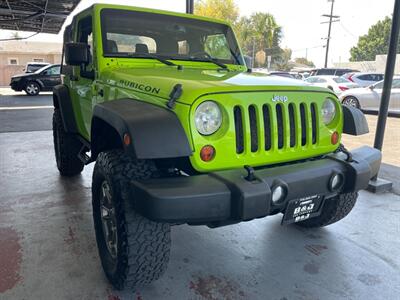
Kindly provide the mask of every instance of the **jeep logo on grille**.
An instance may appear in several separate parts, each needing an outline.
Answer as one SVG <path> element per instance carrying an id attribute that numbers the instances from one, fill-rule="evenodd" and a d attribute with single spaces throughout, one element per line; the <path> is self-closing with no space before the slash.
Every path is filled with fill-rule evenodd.
<path id="1" fill-rule="evenodd" d="M 283 102 L 283 103 L 288 101 L 288 97 L 286 96 L 276 95 L 272 97 L 272 101 L 275 102 Z"/>

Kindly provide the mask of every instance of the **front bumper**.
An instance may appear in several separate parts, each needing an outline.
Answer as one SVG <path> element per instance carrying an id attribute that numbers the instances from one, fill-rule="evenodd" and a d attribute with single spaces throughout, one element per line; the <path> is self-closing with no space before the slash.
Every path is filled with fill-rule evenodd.
<path id="1" fill-rule="evenodd" d="M 11 89 L 13 89 L 15 91 L 22 91 L 22 87 L 19 81 L 12 81 L 10 84 Z"/>
<path id="2" fill-rule="evenodd" d="M 256 180 L 252 181 L 245 180 L 247 173 L 244 169 L 215 172 L 197 176 L 154 179 L 143 181 L 132 181 L 131 186 L 136 208 L 143 216 L 155 221 L 173 223 L 206 224 L 213 226 L 249 220 L 263 217 L 283 211 L 290 200 L 316 195 L 331 197 L 340 193 L 356 192 L 367 187 L 370 179 L 378 173 L 382 156 L 379 150 L 365 146 L 352 151 L 353 161 L 348 162 L 339 158 L 339 155 L 330 155 L 320 159 L 281 166 L 256 169 L 254 173 Z M 283 200 L 276 204 L 272 202 L 272 189 L 277 185 L 282 185 L 286 190 L 286 196 Z M 334 174 L 341 174 L 345 183 L 336 190 L 330 189 L 330 182 Z"/>

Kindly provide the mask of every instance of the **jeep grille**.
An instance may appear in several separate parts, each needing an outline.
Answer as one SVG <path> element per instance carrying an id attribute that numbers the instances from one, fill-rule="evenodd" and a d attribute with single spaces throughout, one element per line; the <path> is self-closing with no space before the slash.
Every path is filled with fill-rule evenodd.
<path id="1" fill-rule="evenodd" d="M 236 148 L 236 153 L 240 154 L 247 152 L 244 132 L 249 128 L 250 136 L 250 152 L 257 152 L 261 146 L 265 151 L 269 151 L 275 147 L 281 150 L 293 148 L 299 145 L 304 146 L 317 144 L 317 130 L 318 126 L 317 107 L 315 103 L 308 104 L 304 103 L 297 104 L 292 102 L 286 105 L 278 103 L 276 104 L 262 104 L 264 105 L 251 104 L 247 107 L 235 106 L 233 110 L 235 126 Z"/>

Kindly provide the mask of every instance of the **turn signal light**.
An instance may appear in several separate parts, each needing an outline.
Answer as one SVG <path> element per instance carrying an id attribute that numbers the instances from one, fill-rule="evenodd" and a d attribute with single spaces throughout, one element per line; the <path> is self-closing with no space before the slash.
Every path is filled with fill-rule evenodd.
<path id="1" fill-rule="evenodd" d="M 339 139 L 339 135 L 337 131 L 335 131 L 331 136 L 331 141 L 332 145 L 336 145 L 338 143 Z"/>
<path id="2" fill-rule="evenodd" d="M 131 138 L 129 134 L 127 133 L 125 133 L 123 137 L 123 141 L 125 145 L 125 146 L 129 146 L 131 143 Z"/>
<path id="3" fill-rule="evenodd" d="M 212 160 L 215 156 L 215 149 L 214 147 L 210 145 L 207 145 L 203 147 L 200 152 L 200 156 L 203 161 L 208 162 Z"/>

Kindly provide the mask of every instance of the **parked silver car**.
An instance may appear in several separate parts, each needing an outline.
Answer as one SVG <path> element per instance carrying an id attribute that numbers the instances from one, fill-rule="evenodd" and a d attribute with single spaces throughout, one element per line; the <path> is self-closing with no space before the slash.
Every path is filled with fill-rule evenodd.
<path id="1" fill-rule="evenodd" d="M 367 87 L 376 83 L 383 80 L 384 79 L 384 75 L 380 73 L 374 73 L 370 72 L 366 73 L 359 72 L 355 73 L 348 73 L 341 76 L 357 84 L 362 87 Z"/>
<path id="2" fill-rule="evenodd" d="M 368 87 L 349 90 L 345 92 L 340 95 L 340 99 L 343 104 L 355 107 L 360 109 L 377 110 L 379 109 L 383 86 L 383 80 Z M 389 103 L 389 111 L 397 113 L 400 112 L 400 77 L 395 76 L 393 80 L 390 102 Z"/>

